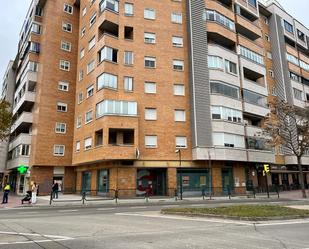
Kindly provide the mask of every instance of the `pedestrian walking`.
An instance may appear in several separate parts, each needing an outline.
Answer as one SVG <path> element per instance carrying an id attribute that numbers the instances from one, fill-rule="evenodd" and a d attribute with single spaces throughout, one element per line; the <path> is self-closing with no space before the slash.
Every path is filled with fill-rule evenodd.
<path id="1" fill-rule="evenodd" d="M 53 187 L 52 185 L 53 199 L 58 199 L 59 186 L 57 182 L 54 182 Z"/>
<path id="2" fill-rule="evenodd" d="M 11 189 L 10 184 L 9 186 L 8 182 L 4 188 L 4 191 L 2 204 L 4 204 L 8 203 L 8 196 Z"/>
<path id="3" fill-rule="evenodd" d="M 37 184 L 34 182 L 32 186 L 32 187 L 31 191 L 32 189 L 31 203 L 34 204 L 36 203 L 37 197 L 36 199 L 37 195 Z"/>

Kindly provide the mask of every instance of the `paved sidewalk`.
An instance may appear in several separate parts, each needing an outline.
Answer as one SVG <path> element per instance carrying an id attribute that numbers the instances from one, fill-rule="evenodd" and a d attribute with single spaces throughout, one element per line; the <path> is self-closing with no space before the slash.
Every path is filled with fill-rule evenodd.
<path id="1" fill-rule="evenodd" d="M 43 207 L 50 206 L 50 196 L 37 196 L 37 204 L 29 204 L 26 201 L 22 206 L 21 201 L 23 196 L 19 196 L 10 194 L 8 204 L 0 204 L 0 209 L 10 208 L 33 207 Z M 118 204 L 132 204 L 159 203 L 163 204 L 176 203 L 175 198 L 167 197 L 158 198 L 152 197 L 147 200 L 145 198 L 123 199 L 118 199 Z M 82 205 L 82 199 L 81 195 L 68 194 L 64 195 L 59 193 L 59 198 L 54 200 L 52 203 L 52 206 L 73 206 Z M 284 200 L 309 202 L 309 189 L 307 192 L 308 199 L 303 199 L 301 191 L 297 190 L 298 191 L 289 191 L 280 193 L 280 199 Z M 103 204 L 109 205 L 117 203 L 114 199 L 109 199 L 96 196 L 86 196 L 85 205 L 94 205 Z M 256 199 L 252 197 L 247 199 L 247 196 L 243 196 L 231 197 L 232 200 L 269 200 L 265 194 L 257 194 Z M 202 197 L 188 197 L 184 196 L 183 200 L 181 202 L 190 203 L 198 202 L 203 200 Z M 224 197 L 212 197 L 212 200 L 225 202 L 230 199 L 226 196 Z M 277 196 L 274 194 L 272 194 L 270 200 L 278 200 Z M 209 200 L 209 197 L 205 197 L 205 200 Z M 0 198 L 2 198 L 2 194 L 0 194 Z M 178 198 L 177 202 L 180 202 Z"/>

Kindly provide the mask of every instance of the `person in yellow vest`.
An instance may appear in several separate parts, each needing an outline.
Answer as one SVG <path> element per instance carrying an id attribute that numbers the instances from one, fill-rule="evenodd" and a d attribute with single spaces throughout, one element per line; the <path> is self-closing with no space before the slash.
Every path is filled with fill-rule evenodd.
<path id="1" fill-rule="evenodd" d="M 5 187 L 4 186 L 4 191 L 2 204 L 4 204 L 8 203 L 8 196 L 11 188 L 9 184 L 7 183 Z"/>

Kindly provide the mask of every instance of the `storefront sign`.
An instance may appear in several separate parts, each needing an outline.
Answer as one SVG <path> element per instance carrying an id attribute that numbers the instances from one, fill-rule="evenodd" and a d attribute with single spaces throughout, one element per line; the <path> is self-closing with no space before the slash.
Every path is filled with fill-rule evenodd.
<path id="1" fill-rule="evenodd" d="M 17 169 L 17 170 L 20 174 L 24 174 L 27 173 L 28 169 L 28 167 L 23 165 L 20 165 Z"/>

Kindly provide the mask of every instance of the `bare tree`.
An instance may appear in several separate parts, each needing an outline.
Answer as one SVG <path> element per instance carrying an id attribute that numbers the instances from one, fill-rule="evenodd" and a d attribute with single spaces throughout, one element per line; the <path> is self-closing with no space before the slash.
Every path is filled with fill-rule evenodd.
<path id="1" fill-rule="evenodd" d="M 9 136 L 10 132 L 10 128 L 12 120 L 12 113 L 9 111 L 10 105 L 9 103 L 3 100 L 0 100 L 0 141 L 4 140 Z"/>
<path id="2" fill-rule="evenodd" d="M 309 148 L 309 108 L 307 107 L 303 109 L 292 106 L 285 102 L 277 99 L 270 103 L 271 111 L 265 118 L 265 121 L 263 129 L 263 133 L 269 138 L 268 142 L 273 146 L 277 146 L 282 145 L 288 154 L 296 156 L 300 179 L 303 198 L 306 198 L 306 194 L 304 180 L 304 176 L 302 168 L 302 157 L 308 152 Z"/>

